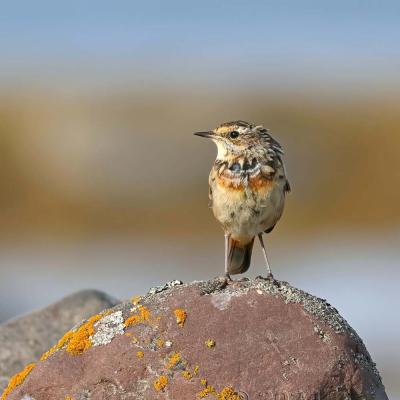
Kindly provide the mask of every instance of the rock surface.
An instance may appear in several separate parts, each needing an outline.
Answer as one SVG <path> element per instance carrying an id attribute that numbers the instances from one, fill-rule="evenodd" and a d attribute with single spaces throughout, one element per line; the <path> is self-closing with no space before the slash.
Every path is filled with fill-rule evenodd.
<path id="1" fill-rule="evenodd" d="M 104 293 L 92 290 L 86 290 L 75 293 L 44 309 L 10 321 L 0 325 L 0 393 L 4 390 L 10 377 L 22 369 L 26 365 L 38 359 L 50 347 L 69 329 L 92 315 L 106 308 L 116 305 L 119 301 L 110 297 Z"/>
<path id="2" fill-rule="evenodd" d="M 336 310 L 325 301 L 292 287 L 286 282 L 255 280 L 238 282 L 222 287 L 218 281 L 198 282 L 182 285 L 175 281 L 162 288 L 153 289 L 141 299 L 136 298 L 93 317 L 82 325 L 69 332 L 38 362 L 13 379 L 3 398 L 18 400 L 88 399 L 95 400 L 105 399 L 188 400 L 201 398 L 222 400 L 331 399 L 387 399 L 379 374 L 362 341 Z"/>

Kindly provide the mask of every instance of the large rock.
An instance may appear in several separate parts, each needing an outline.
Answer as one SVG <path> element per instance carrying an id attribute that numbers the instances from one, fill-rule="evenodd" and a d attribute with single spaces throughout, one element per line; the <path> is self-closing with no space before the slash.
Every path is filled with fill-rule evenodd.
<path id="1" fill-rule="evenodd" d="M 94 316 L 84 324 L 70 332 L 35 365 L 31 365 L 13 379 L 3 398 L 18 400 L 96 399 L 140 399 L 155 400 L 159 399 L 188 400 L 202 398 L 225 400 L 314 399 L 387 399 L 379 374 L 361 339 L 333 307 L 326 302 L 282 282 L 254 281 L 236 282 L 223 288 L 218 281 L 200 282 L 182 285 L 177 282 L 152 290 L 143 298 L 124 303 L 106 312 Z"/>
<path id="2" fill-rule="evenodd" d="M 71 295 L 44 309 L 10 321 L 0 325 L 0 393 L 4 390 L 10 377 L 19 371 L 26 365 L 36 360 L 63 335 L 64 332 L 92 315 L 106 308 L 113 306 L 120 302 L 101 292 L 92 290 L 85 290 Z"/>

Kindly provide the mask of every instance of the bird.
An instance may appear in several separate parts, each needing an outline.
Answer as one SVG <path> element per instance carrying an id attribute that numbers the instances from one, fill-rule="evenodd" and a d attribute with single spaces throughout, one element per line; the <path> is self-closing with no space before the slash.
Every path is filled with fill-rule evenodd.
<path id="1" fill-rule="evenodd" d="M 213 130 L 193 133 L 201 137 L 210 139 L 217 145 L 217 156 L 209 176 L 209 205 L 224 231 L 225 253 L 225 273 L 223 277 L 226 283 L 232 281 L 231 275 L 245 273 L 250 267 L 252 251 L 255 237 L 259 239 L 267 269 L 267 280 L 274 280 L 262 234 L 271 232 L 281 217 L 284 209 L 286 195 L 291 189 L 287 176 L 283 158 L 284 153 L 282 147 L 277 140 L 273 138 L 268 129 L 242 120 L 237 120 L 223 123 Z"/>

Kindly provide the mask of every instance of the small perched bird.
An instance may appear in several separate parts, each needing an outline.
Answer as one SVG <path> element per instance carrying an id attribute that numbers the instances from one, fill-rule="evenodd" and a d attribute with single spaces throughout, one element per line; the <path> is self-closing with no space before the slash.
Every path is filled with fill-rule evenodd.
<path id="1" fill-rule="evenodd" d="M 217 146 L 218 154 L 210 173 L 209 180 L 209 193 L 210 205 L 216 218 L 221 224 L 225 233 L 225 280 L 231 280 L 230 275 L 243 273 L 247 271 L 250 265 L 254 238 L 258 236 L 263 252 L 268 272 L 268 278 L 273 279 L 262 235 L 271 232 L 281 216 L 284 208 L 285 196 L 290 189 L 282 157 L 283 153 L 281 145 L 270 135 L 268 130 L 260 126 L 239 120 L 224 123 L 211 131 L 193 133 L 196 135 L 211 139 Z"/>

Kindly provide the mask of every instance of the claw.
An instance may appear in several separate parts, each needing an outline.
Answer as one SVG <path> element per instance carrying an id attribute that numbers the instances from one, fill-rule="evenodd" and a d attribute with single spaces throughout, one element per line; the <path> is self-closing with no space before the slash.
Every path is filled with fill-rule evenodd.
<path id="1" fill-rule="evenodd" d="M 260 275 L 255 278 L 256 280 L 260 280 L 269 281 L 273 283 L 274 282 L 276 282 L 276 280 L 273 275 L 274 274 L 270 273 L 265 277 L 261 276 Z"/>
<path id="2" fill-rule="evenodd" d="M 233 282 L 229 274 L 227 274 L 223 276 L 217 278 L 221 285 L 221 288 L 225 288 L 225 287 Z"/>

